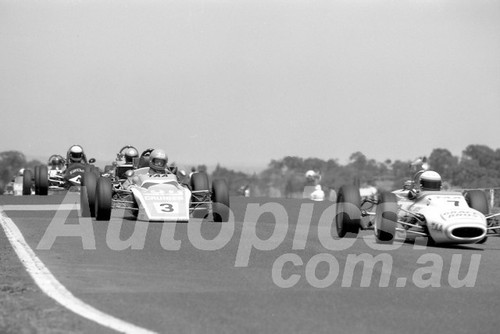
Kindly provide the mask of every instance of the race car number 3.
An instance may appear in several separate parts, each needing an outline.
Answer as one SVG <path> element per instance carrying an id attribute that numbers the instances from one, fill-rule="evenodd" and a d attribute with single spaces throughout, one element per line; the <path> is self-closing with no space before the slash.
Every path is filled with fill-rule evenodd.
<path id="1" fill-rule="evenodd" d="M 163 213 L 169 213 L 176 212 L 177 210 L 177 203 L 154 203 L 157 211 Z"/>

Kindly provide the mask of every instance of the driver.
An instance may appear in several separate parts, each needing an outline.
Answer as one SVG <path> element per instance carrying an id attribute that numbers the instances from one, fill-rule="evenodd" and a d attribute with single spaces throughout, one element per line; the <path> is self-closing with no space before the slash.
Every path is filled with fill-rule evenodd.
<path id="1" fill-rule="evenodd" d="M 423 172 L 421 176 L 420 177 L 420 189 L 423 191 L 440 191 L 442 186 L 442 181 L 441 177 L 437 172 L 428 170 L 428 171 Z"/>
<path id="2" fill-rule="evenodd" d="M 68 165 L 74 163 L 82 163 L 87 164 L 87 160 L 82 147 L 79 145 L 72 145 L 69 149 L 67 153 L 67 163 Z"/>
<path id="3" fill-rule="evenodd" d="M 62 170 L 64 166 L 64 160 L 62 156 L 58 155 L 54 155 L 50 157 L 48 163 L 50 169 L 53 170 Z"/>
<path id="4" fill-rule="evenodd" d="M 127 149 L 124 154 L 125 164 L 133 164 L 134 160 L 134 158 L 138 158 L 139 156 L 138 152 L 135 148 L 131 147 Z"/>
<path id="5" fill-rule="evenodd" d="M 440 191 L 442 186 L 442 181 L 441 177 L 437 172 L 428 170 L 421 173 L 419 180 L 419 189 L 416 190 L 412 188 L 407 195 L 411 199 L 415 199 L 420 191 Z"/>
<path id="6" fill-rule="evenodd" d="M 149 157 L 149 164 L 148 175 L 154 175 L 161 174 L 163 175 L 167 173 L 167 166 L 168 158 L 164 150 L 160 149 L 154 149 L 151 153 Z M 141 183 L 140 176 L 136 174 L 128 177 L 128 179 L 124 182 L 122 186 L 126 189 L 134 184 L 138 185 Z"/>
<path id="7" fill-rule="evenodd" d="M 155 174 L 166 174 L 168 159 L 168 158 L 164 150 L 160 149 L 156 149 L 151 152 L 151 154 L 149 160 L 149 168 L 150 166 L 149 173 L 150 175 Z"/>

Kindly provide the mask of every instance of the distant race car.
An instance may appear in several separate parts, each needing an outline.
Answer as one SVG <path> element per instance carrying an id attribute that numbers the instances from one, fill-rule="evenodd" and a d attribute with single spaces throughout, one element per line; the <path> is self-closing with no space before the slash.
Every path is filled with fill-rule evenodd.
<path id="1" fill-rule="evenodd" d="M 47 195 L 49 190 L 57 190 L 80 189 L 82 175 L 87 171 L 91 171 L 97 174 L 99 174 L 98 168 L 94 165 L 95 159 L 90 159 L 88 163 L 84 162 L 72 163 L 68 164 L 66 168 L 52 168 L 51 163 L 55 158 L 62 159 L 64 165 L 64 159 L 58 155 L 54 155 L 49 158 L 49 165 L 43 165 L 35 166 L 34 171 L 26 169 L 23 176 L 23 195 L 31 195 L 33 189 L 35 195 Z"/>
<path id="2" fill-rule="evenodd" d="M 415 175 L 414 180 L 403 189 L 384 193 L 378 196 L 360 197 L 359 188 L 353 185 L 342 186 L 338 192 L 337 209 L 335 220 L 339 237 L 355 237 L 361 229 L 373 229 L 378 243 L 393 243 L 397 231 L 406 233 L 406 238 L 426 237 L 431 244 L 461 244 L 482 243 L 486 241 L 487 230 L 498 228 L 498 226 L 489 226 L 487 222 L 500 214 L 490 214 L 486 194 L 479 190 L 473 190 L 462 192 L 440 191 L 441 185 L 441 179 L 437 173 L 430 171 L 421 171 Z M 362 224 L 362 217 L 369 217 L 369 224 Z"/>
<path id="3" fill-rule="evenodd" d="M 182 184 L 177 175 L 168 169 L 166 174 L 149 174 L 149 167 L 143 167 L 134 170 L 130 168 L 126 173 L 126 179 L 137 178 L 139 183 L 131 183 L 125 186 L 126 180 L 102 176 L 98 178 L 94 173 L 85 173 L 83 179 L 83 185 L 81 193 L 81 214 L 85 217 L 94 217 L 98 220 L 110 220 L 112 209 L 124 209 L 130 211 L 137 219 L 145 221 L 188 221 L 190 216 L 201 217 L 211 214 L 215 222 L 226 222 L 229 217 L 229 193 L 226 181 L 221 179 L 214 180 L 210 189 L 207 173 L 202 172 L 194 173 L 190 180 L 190 185 Z"/>

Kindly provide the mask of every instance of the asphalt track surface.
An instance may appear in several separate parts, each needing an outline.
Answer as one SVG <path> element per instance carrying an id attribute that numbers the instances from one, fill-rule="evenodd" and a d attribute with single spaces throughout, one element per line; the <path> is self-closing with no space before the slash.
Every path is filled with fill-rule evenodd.
<path id="1" fill-rule="evenodd" d="M 230 198 L 235 217 L 234 232 L 222 248 L 215 250 L 201 250 L 193 245 L 186 223 L 169 224 L 168 228 L 177 242 L 162 243 L 162 230 L 167 223 L 138 223 L 120 211 L 114 211 L 110 222 L 92 222 L 96 249 L 85 249 L 82 238 L 58 236 L 48 250 L 39 249 L 39 244 L 57 213 L 64 224 L 79 224 L 77 210 L 55 211 L 59 203 L 78 203 L 78 193 L 48 196 L 0 197 L 0 204 L 7 215 L 16 225 L 37 256 L 60 282 L 79 299 L 103 312 L 149 330 L 162 333 L 489 333 L 497 333 L 500 325 L 498 306 L 500 298 L 500 238 L 491 236 L 485 244 L 453 247 L 426 247 L 419 244 L 398 243 L 395 250 L 374 250 L 372 231 L 362 231 L 351 247 L 343 247 L 343 241 L 332 239 L 332 246 L 343 250 L 327 250 L 318 236 L 318 222 L 332 202 L 314 203 L 293 199 Z M 109 233 L 119 227 L 121 240 L 127 240 L 138 226 L 146 229 L 144 248 L 116 250 Z M 268 212 L 258 217 L 248 213 L 266 203 L 285 210 L 287 220 L 277 223 L 288 225 L 282 239 L 276 232 L 276 218 Z M 241 243 L 247 243 L 254 222 L 258 238 L 272 250 L 251 249 L 249 254 L 241 250 Z M 222 224 L 195 219 L 204 238 L 208 240 L 218 235 Z M 358 263 L 351 274 L 348 268 L 354 256 L 375 257 L 380 255 L 391 263 L 388 268 L 374 261 Z M 285 288 L 273 280 L 273 266 L 276 275 L 284 279 L 299 278 L 292 287 Z M 459 280 L 469 274 L 468 286 L 457 287 L 457 281 L 449 278 L 450 272 L 458 272 Z M 300 262 L 286 262 L 281 270 L 275 263 L 280 257 Z M 296 227 L 304 228 L 310 222 L 309 233 L 298 233 L 294 243 Z M 363 273 L 367 263 L 374 264 L 372 274 Z M 313 209 L 311 218 L 304 212 L 303 204 Z M 389 281 L 381 284 L 381 278 L 388 273 Z M 102 333 L 112 332 L 103 326 Z M 330 234 L 336 235 L 334 226 Z"/>

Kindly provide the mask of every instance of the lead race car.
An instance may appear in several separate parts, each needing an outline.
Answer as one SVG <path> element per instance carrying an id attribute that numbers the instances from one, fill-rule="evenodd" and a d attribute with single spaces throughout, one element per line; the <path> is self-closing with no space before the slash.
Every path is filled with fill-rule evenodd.
<path id="1" fill-rule="evenodd" d="M 393 243 L 397 232 L 401 232 L 407 239 L 414 239 L 418 237 L 426 237 L 431 244 L 468 244 L 485 242 L 487 231 L 494 228 L 488 226 L 488 221 L 500 214 L 490 214 L 486 194 L 478 190 L 472 190 L 465 193 L 461 192 L 441 191 L 441 177 L 434 171 L 419 171 L 412 181 L 407 181 L 402 189 L 391 192 L 382 193 L 378 198 L 373 197 L 361 198 L 358 188 L 352 185 L 342 186 L 338 194 L 336 221 L 338 237 L 355 237 L 361 229 L 373 229 L 378 243 Z M 362 223 L 362 217 L 368 217 L 369 221 L 366 225 Z"/>
<path id="2" fill-rule="evenodd" d="M 153 150 L 149 159 L 150 167 L 143 167 L 129 170 L 125 172 L 126 179 L 120 180 L 102 176 L 98 178 L 94 173 L 85 173 L 83 179 L 83 185 L 81 193 L 81 215 L 88 217 L 94 217 L 98 220 L 110 221 L 112 209 L 124 209 L 132 213 L 138 220 L 149 221 L 189 221 L 191 216 L 204 217 L 210 214 L 215 222 L 227 222 L 229 218 L 229 195 L 227 183 L 222 179 L 213 180 L 211 190 L 209 186 L 208 174 L 202 172 L 194 173 L 190 180 L 190 184 L 181 183 L 178 175 L 167 166 L 166 154 L 161 167 L 155 166 L 158 154 Z M 136 158 L 135 163 L 137 168 L 143 164 L 143 160 Z M 201 212 L 201 216 L 195 214 Z"/>

